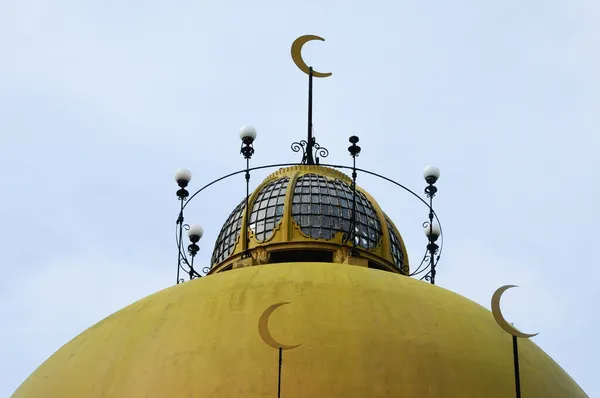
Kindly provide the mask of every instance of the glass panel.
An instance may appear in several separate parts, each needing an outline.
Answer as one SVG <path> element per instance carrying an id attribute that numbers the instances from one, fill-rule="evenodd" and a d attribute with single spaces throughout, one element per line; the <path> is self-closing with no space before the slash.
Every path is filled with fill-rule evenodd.
<path id="1" fill-rule="evenodd" d="M 321 221 L 321 217 L 316 215 L 312 215 L 311 218 L 311 226 L 316 228 L 320 226 Z"/>
<path id="2" fill-rule="evenodd" d="M 302 195 L 295 188 L 292 200 L 295 204 L 301 202 L 301 207 L 292 207 L 293 220 L 299 223 L 302 231 L 309 236 L 330 239 L 334 237 L 337 231 L 349 231 L 351 223 L 353 202 L 353 194 L 351 185 L 338 180 L 329 180 L 325 177 L 312 174 L 307 174 L 300 177 L 296 183 L 297 187 L 302 187 Z M 356 240 L 358 245 L 368 249 L 374 248 L 381 237 L 381 228 L 374 209 L 372 205 L 360 191 L 356 191 L 356 207 L 357 211 L 356 218 Z"/>
<path id="3" fill-rule="evenodd" d="M 267 220 L 266 224 L 265 225 L 265 230 L 270 231 L 274 230 L 275 224 L 274 220 Z"/>
<path id="4" fill-rule="evenodd" d="M 400 241 L 395 232 L 392 226 L 390 221 L 386 217 L 386 223 L 389 231 L 389 235 L 391 244 L 391 254 L 395 264 L 400 268 L 404 267 L 403 266 L 403 259 L 404 261 L 403 255 L 400 244 Z"/>
<path id="5" fill-rule="evenodd" d="M 217 238 L 210 263 L 215 264 L 224 260 L 232 253 L 236 241 L 240 233 L 239 225 L 241 225 L 241 220 L 245 204 L 245 198 L 236 207 L 226 220 Z"/>
<path id="6" fill-rule="evenodd" d="M 276 215 L 279 216 L 283 215 L 284 205 L 278 205 L 276 208 Z"/>
<path id="7" fill-rule="evenodd" d="M 349 232 L 350 230 L 350 221 L 348 220 L 342 220 L 342 230 L 345 232 Z"/>
<path id="8" fill-rule="evenodd" d="M 301 216 L 301 227 L 309 227 L 310 225 L 310 216 L 306 215 L 302 215 L 304 216 Z"/>
<path id="9" fill-rule="evenodd" d="M 276 224 L 281 219 L 273 217 L 283 215 L 283 209 L 285 201 L 285 197 L 289 179 L 288 176 L 284 178 L 274 181 L 266 185 L 257 196 L 251 215 L 249 228 L 256 231 L 256 240 L 263 241 L 271 236 Z M 300 197 L 294 196 L 293 202 L 297 202 Z"/>

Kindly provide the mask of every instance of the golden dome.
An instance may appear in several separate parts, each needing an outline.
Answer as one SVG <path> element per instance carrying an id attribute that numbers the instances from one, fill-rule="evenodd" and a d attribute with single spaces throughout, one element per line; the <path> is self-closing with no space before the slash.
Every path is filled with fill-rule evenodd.
<path id="1" fill-rule="evenodd" d="M 313 165 L 299 165 L 281 169 L 267 177 L 249 197 L 250 214 L 247 218 L 244 200 L 235 208 L 223 226 L 216 241 L 211 263 L 211 273 L 251 265 L 297 261 L 307 261 L 349 263 L 405 274 L 409 274 L 409 264 L 405 246 L 398 230 L 372 197 L 357 186 L 356 193 L 356 246 L 359 258 L 350 257 L 353 244 L 350 232 L 353 208 L 352 181 L 348 176 L 334 169 Z M 249 230 L 248 248 L 252 257 L 243 261 L 245 234 Z"/>
<path id="2" fill-rule="evenodd" d="M 271 333 L 285 344 L 303 343 L 297 348 L 283 352 L 281 388 L 284 398 L 331 397 L 356 398 L 439 398 L 507 398 L 515 395 L 511 337 L 497 325 L 490 311 L 461 296 L 439 287 L 397 274 L 364 268 L 322 263 L 281 263 L 220 273 L 169 288 L 145 298 L 108 317 L 73 339 L 42 364 L 15 392 L 14 397 L 76 398 L 154 398 L 177 397 L 260 398 L 277 396 L 278 352 L 263 342 L 259 334 L 258 321 L 264 310 L 276 302 L 292 302 L 273 313 L 269 325 Z M 542 398 L 582 398 L 587 396 L 557 364 L 529 339 L 519 342 L 522 397 Z"/>

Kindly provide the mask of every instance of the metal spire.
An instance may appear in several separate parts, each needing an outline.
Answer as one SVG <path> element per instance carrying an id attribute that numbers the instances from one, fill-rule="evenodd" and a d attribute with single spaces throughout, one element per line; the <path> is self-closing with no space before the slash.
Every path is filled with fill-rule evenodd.
<path id="1" fill-rule="evenodd" d="M 291 50 L 292 59 L 301 71 L 305 72 L 309 76 L 308 95 L 308 122 L 307 141 L 303 140 L 299 142 L 294 142 L 291 147 L 294 152 L 303 151 L 302 163 L 310 165 L 319 164 L 319 156 L 328 157 L 328 150 L 316 143 L 315 137 L 313 135 L 312 113 L 313 107 L 313 76 L 323 78 L 331 76 L 331 73 L 324 73 L 316 71 L 307 65 L 303 59 L 301 53 L 303 45 L 309 41 L 316 40 L 325 41 L 321 37 L 313 35 L 304 35 L 295 40 L 292 45 Z"/>

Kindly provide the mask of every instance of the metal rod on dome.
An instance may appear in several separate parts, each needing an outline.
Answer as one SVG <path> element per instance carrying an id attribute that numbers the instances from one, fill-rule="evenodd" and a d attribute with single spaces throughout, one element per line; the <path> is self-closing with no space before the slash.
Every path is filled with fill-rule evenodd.
<path id="1" fill-rule="evenodd" d="M 353 197 L 352 220 L 351 226 L 352 246 L 352 255 L 357 257 L 358 253 L 356 247 L 357 243 L 356 234 L 356 182 L 357 177 L 356 166 L 356 158 L 359 154 L 361 150 L 360 146 L 356 145 L 359 140 L 358 136 L 352 136 L 348 139 L 352 145 L 348 149 L 353 159 L 352 176 L 352 189 Z"/>
<path id="2" fill-rule="evenodd" d="M 249 166 L 249 157 L 246 160 L 246 171 L 245 175 L 246 185 L 245 208 L 245 222 L 246 234 L 244 242 L 244 257 L 248 257 L 249 236 L 248 232 L 249 222 L 249 183 L 250 179 Z"/>
<path id="3" fill-rule="evenodd" d="M 178 242 L 177 275 L 176 285 L 180 283 L 180 273 L 182 258 L 182 249 L 183 241 L 182 243 L 183 230 L 186 226 L 184 223 L 184 217 L 183 212 L 185 207 L 185 203 L 189 196 L 189 193 L 186 188 L 191 180 L 192 176 L 190 171 L 186 169 L 178 169 L 175 174 L 175 179 L 179 187 L 179 189 L 175 192 L 180 202 L 180 211 L 176 223 L 178 227 Z"/>
<path id="4" fill-rule="evenodd" d="M 313 136 L 312 117 L 312 113 L 313 103 L 312 105 L 313 97 L 313 68 L 309 66 L 309 70 L 308 77 L 309 75 L 308 98 L 308 133 L 307 137 L 306 160 L 306 164 L 311 165 L 315 164 L 313 156 L 313 149 L 315 140 Z"/>
<path id="5" fill-rule="evenodd" d="M 428 185 L 425 187 L 424 191 L 429 200 L 428 206 L 429 208 L 429 212 L 428 217 L 429 221 L 424 223 L 425 233 L 428 239 L 427 252 L 428 250 L 430 265 L 430 272 L 425 278 L 430 281 L 431 284 L 435 285 L 436 269 L 436 261 L 435 257 L 438 252 L 439 246 L 435 243 L 441 234 L 441 228 L 433 222 L 434 217 L 433 200 L 438 190 L 435 184 L 439 178 L 440 174 L 439 168 L 430 166 L 425 168 L 424 177 Z"/>
<path id="6" fill-rule="evenodd" d="M 249 233 L 248 235 L 250 209 L 249 208 L 249 190 L 250 172 L 249 161 L 253 154 L 254 153 L 253 142 L 256 138 L 256 128 L 249 126 L 244 126 L 240 132 L 240 137 L 242 141 L 242 146 L 240 152 L 246 160 L 245 178 L 246 184 L 245 213 L 245 226 L 243 230 L 244 235 L 243 258 L 249 257 Z"/>
<path id="7" fill-rule="evenodd" d="M 278 371 L 278 398 L 280 398 L 281 394 L 281 384 L 282 364 L 282 347 L 279 347 L 279 352 Z"/>
<path id="8" fill-rule="evenodd" d="M 177 268 L 177 279 L 176 284 L 180 283 L 181 256 L 182 244 L 183 228 L 183 224 L 184 220 L 183 211 L 184 202 L 185 201 L 181 200 L 181 209 L 179 215 L 177 219 L 177 223 L 179 228 L 178 251 Z"/>
<path id="9" fill-rule="evenodd" d="M 432 204 L 434 194 L 429 196 L 429 217 L 428 215 L 429 221 L 429 245 L 428 243 L 427 248 L 430 254 L 431 274 L 431 284 L 435 285 L 435 278 L 436 274 L 435 265 L 435 254 L 437 250 L 437 246 L 431 238 L 434 234 L 433 228 L 433 202 Z"/>
<path id="10" fill-rule="evenodd" d="M 519 367 L 518 348 L 517 336 L 513 335 L 512 337 L 513 347 L 514 366 L 515 378 L 516 398 L 521 398 L 520 377 Z"/>
<path id="11" fill-rule="evenodd" d="M 188 273 L 190 281 L 191 279 L 202 277 L 194 268 L 194 260 L 200 249 L 198 243 L 204 233 L 203 228 L 199 225 L 196 224 L 189 227 L 188 233 L 190 241 L 190 243 L 188 246 L 188 252 L 191 257 L 191 261 L 187 264 L 189 268 Z"/>
<path id="12" fill-rule="evenodd" d="M 491 301 L 491 310 L 494 318 L 498 325 L 506 332 L 512 336 L 513 349 L 514 371 L 516 395 L 517 398 L 521 398 L 520 377 L 519 367 L 518 346 L 517 338 L 525 338 L 527 339 L 535 336 L 539 333 L 524 333 L 515 328 L 512 323 L 509 324 L 502 313 L 500 306 L 500 301 L 504 292 L 509 289 L 516 287 L 515 285 L 504 285 L 496 290 L 492 296 Z"/>

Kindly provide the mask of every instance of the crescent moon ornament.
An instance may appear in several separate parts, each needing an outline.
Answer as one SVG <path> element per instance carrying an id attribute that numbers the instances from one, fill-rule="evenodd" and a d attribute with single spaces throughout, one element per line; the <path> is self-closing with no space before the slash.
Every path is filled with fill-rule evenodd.
<path id="1" fill-rule="evenodd" d="M 289 302 L 281 302 L 272 305 L 265 310 L 259 319 L 258 325 L 259 333 L 264 342 L 268 345 L 276 349 L 288 350 L 299 347 L 302 344 L 290 345 L 286 345 L 279 342 L 273 338 L 268 327 L 268 322 L 271 315 L 277 308 L 284 305 L 289 304 Z"/>
<path id="2" fill-rule="evenodd" d="M 518 286 L 514 285 L 505 285 L 496 290 L 492 297 L 491 302 L 492 312 L 495 319 L 499 326 L 503 329 L 508 333 L 516 337 L 523 338 L 530 338 L 537 335 L 539 333 L 530 334 L 524 333 L 519 331 L 513 326 L 507 322 L 502 313 L 500 307 L 500 300 L 504 292 L 509 289 Z"/>
<path id="3" fill-rule="evenodd" d="M 317 40 L 324 41 L 324 39 L 318 36 L 314 35 L 305 35 L 296 39 L 293 43 L 291 47 L 291 55 L 294 62 L 298 67 L 301 70 L 308 75 L 310 73 L 308 65 L 303 60 L 301 51 L 303 46 L 309 41 Z M 313 70 L 312 75 L 315 77 L 324 78 L 332 75 L 332 73 L 324 73 Z"/>

